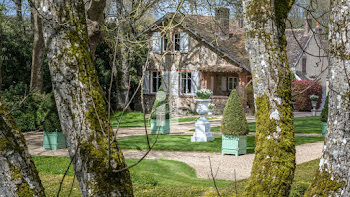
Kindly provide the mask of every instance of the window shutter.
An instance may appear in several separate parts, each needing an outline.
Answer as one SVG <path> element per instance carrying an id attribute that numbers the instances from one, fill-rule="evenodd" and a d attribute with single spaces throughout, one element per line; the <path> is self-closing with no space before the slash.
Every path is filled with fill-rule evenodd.
<path id="1" fill-rule="evenodd" d="M 168 71 L 163 71 L 161 72 L 162 78 L 162 79 L 161 83 L 163 88 L 165 92 L 167 92 L 169 84 L 168 81 Z"/>
<path id="2" fill-rule="evenodd" d="M 145 94 L 149 94 L 150 89 L 149 86 L 149 71 L 145 71 L 145 74 L 143 84 L 143 93 Z"/>
<path id="3" fill-rule="evenodd" d="M 176 71 L 171 71 L 170 74 L 170 85 L 171 83 L 170 88 L 169 86 L 172 95 L 177 96 L 178 94 L 179 85 L 178 84 L 179 79 L 178 72 Z"/>
<path id="4" fill-rule="evenodd" d="M 152 36 L 152 51 L 155 53 L 160 53 L 161 51 L 161 33 L 159 32 L 154 32 Z"/>
<path id="5" fill-rule="evenodd" d="M 194 95 L 196 92 L 198 88 L 198 83 L 199 85 L 198 80 L 199 82 L 198 77 L 198 72 L 192 72 L 191 75 L 192 75 L 191 78 L 191 93 Z"/>
<path id="6" fill-rule="evenodd" d="M 187 53 L 189 49 L 189 37 L 187 33 L 185 32 L 181 32 L 180 35 L 180 51 L 184 53 Z"/>
<path id="7" fill-rule="evenodd" d="M 227 77 L 226 76 L 222 76 L 221 85 L 221 89 L 222 91 L 226 91 L 227 89 Z"/>

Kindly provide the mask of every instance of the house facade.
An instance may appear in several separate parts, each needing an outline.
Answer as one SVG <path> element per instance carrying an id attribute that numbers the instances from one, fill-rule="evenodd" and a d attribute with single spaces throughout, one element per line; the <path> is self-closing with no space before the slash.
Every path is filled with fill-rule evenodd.
<path id="1" fill-rule="evenodd" d="M 213 91 L 212 102 L 215 106 L 213 111 L 216 115 L 222 113 L 230 92 L 236 88 L 242 100 L 243 105 L 247 106 L 245 101 L 247 96 L 244 88 L 251 82 L 251 76 L 248 59 L 244 46 L 244 35 L 243 28 L 237 23 L 232 25 L 229 21 L 229 9 L 220 8 L 216 10 L 215 17 L 196 15 L 176 15 L 169 13 L 155 23 L 145 31 L 150 37 L 150 43 L 152 50 L 149 55 L 149 63 L 145 72 L 144 89 L 145 107 L 150 111 L 159 87 L 162 86 L 169 95 L 171 110 L 173 114 L 183 114 L 195 112 L 196 108 L 195 96 L 195 92 L 200 89 L 209 89 Z"/>
<path id="2" fill-rule="evenodd" d="M 313 29 L 312 19 L 306 18 L 304 22 L 304 29 L 286 29 L 287 45 L 287 54 L 291 70 L 293 71 L 297 80 L 315 80 L 319 82 L 322 86 L 323 92 L 322 100 L 324 103 L 328 90 L 328 60 L 327 49 L 328 51 L 327 40 L 322 39 L 324 38 L 322 28 L 320 28 L 318 24 Z"/>

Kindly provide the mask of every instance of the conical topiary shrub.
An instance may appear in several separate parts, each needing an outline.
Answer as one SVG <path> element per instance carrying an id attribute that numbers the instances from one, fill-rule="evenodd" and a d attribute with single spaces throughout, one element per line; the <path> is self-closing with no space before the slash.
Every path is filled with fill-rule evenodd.
<path id="1" fill-rule="evenodd" d="M 151 115 L 151 133 L 154 134 L 158 134 L 156 133 L 163 134 L 169 134 L 170 132 L 170 111 L 168 101 L 168 97 L 166 93 L 163 89 L 163 87 L 160 87 L 157 93 L 156 99 L 152 108 Z"/>
<path id="2" fill-rule="evenodd" d="M 246 154 L 246 136 L 249 132 L 248 124 L 245 115 L 243 107 L 241 103 L 240 98 L 237 94 L 236 90 L 232 90 L 232 91 L 224 109 L 223 116 L 221 123 L 222 141 L 222 154 L 234 154 L 237 156 L 240 154 Z"/>
<path id="3" fill-rule="evenodd" d="M 328 113 L 328 100 L 329 96 L 327 95 L 324 105 L 324 106 L 321 113 L 322 129 L 322 135 L 325 136 L 327 129 Z"/>

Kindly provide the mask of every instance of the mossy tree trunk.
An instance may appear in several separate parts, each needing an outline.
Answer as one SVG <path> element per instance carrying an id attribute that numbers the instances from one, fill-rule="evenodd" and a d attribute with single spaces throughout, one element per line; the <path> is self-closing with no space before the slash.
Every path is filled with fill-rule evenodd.
<path id="1" fill-rule="evenodd" d="M 23 135 L 16 125 L 14 118 L 9 113 L 9 112 L 0 100 L 0 196 L 12 196 L 16 197 L 29 196 L 45 196 L 44 189 L 42 185 L 37 171 L 29 153 L 26 145 L 25 140 Z"/>
<path id="2" fill-rule="evenodd" d="M 291 105 L 291 88 L 290 71 L 286 53 L 286 40 L 284 35 L 285 29 L 285 20 L 294 0 L 273 0 L 269 1 L 259 0 L 243 0 L 245 22 L 246 40 L 246 48 L 249 54 L 253 80 L 257 124 L 256 133 L 256 140 L 255 157 L 250 177 L 244 193 L 245 196 L 288 196 L 294 175 L 295 165 L 295 153 L 294 136 L 293 117 Z"/>
<path id="3" fill-rule="evenodd" d="M 124 157 L 115 140 L 111 145 L 110 161 L 108 158 L 109 154 L 108 149 L 109 144 L 108 139 L 108 133 L 109 121 L 107 117 L 106 104 L 102 96 L 102 89 L 99 84 L 96 71 L 93 62 L 87 30 L 87 25 L 83 0 L 71 1 L 54 1 L 44 0 L 41 4 L 41 11 L 50 19 L 44 22 L 44 36 L 47 49 L 51 76 L 52 80 L 55 97 L 62 129 L 65 135 L 69 151 L 70 158 L 72 159 L 74 168 L 83 196 L 133 196 L 133 191 L 129 171 L 114 172 L 113 169 L 120 169 L 126 167 Z"/>
<path id="4" fill-rule="evenodd" d="M 32 3 L 30 3 L 32 15 L 33 17 L 33 26 L 34 38 L 33 42 L 32 59 L 31 71 L 30 88 L 32 90 L 37 90 L 40 92 L 44 91 L 43 90 L 43 71 L 44 49 L 44 41 L 42 29 L 42 20 L 39 14 L 36 9 L 38 6 L 39 1 L 35 1 Z M 35 3 L 36 5 L 33 4 Z"/>
<path id="5" fill-rule="evenodd" d="M 350 37 L 349 33 L 350 29 L 350 0 L 333 0 L 330 7 L 329 42 L 329 51 L 330 61 L 329 68 L 330 86 L 328 105 L 328 125 L 324 148 L 315 179 L 307 191 L 305 196 L 350 196 L 350 178 L 349 174 L 350 166 L 350 90 Z"/>

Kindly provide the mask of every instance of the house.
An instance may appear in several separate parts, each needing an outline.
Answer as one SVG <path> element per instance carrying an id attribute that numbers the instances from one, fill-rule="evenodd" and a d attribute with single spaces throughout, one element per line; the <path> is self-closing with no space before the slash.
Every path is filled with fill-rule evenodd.
<path id="1" fill-rule="evenodd" d="M 312 19 L 307 17 L 305 20 L 304 29 L 286 29 L 287 47 L 287 55 L 291 69 L 294 73 L 297 80 L 316 80 L 322 84 L 323 90 L 323 96 L 322 100 L 324 101 L 327 93 L 328 81 L 327 77 L 328 73 L 327 41 L 323 39 L 323 34 L 322 28 L 320 28 L 318 24 L 313 29 Z"/>
<path id="2" fill-rule="evenodd" d="M 149 111 L 154 101 L 156 93 L 161 85 L 170 93 L 170 104 L 172 112 L 176 114 L 183 114 L 189 112 L 194 112 L 196 104 L 194 97 L 196 90 L 205 88 L 213 90 L 212 102 L 215 106 L 214 113 L 222 113 L 227 100 L 228 96 L 232 89 L 237 89 L 241 97 L 244 104 L 246 98 L 245 87 L 251 80 L 251 76 L 248 56 L 245 49 L 244 32 L 242 27 L 242 23 L 230 23 L 229 18 L 229 9 L 225 8 L 217 8 L 215 12 L 215 17 L 198 15 L 185 15 L 169 13 L 157 21 L 150 27 L 143 32 L 151 37 L 150 42 L 152 49 L 150 55 L 149 66 L 145 74 L 144 89 L 145 106 Z"/>
<path id="3" fill-rule="evenodd" d="M 144 98 L 146 111 L 150 112 L 157 92 L 161 85 L 168 93 L 172 113 L 177 114 L 182 114 L 190 112 L 195 112 L 196 103 L 194 97 L 196 90 L 205 88 L 213 91 L 212 102 L 215 106 L 214 113 L 219 114 L 223 112 L 228 96 L 232 89 L 237 89 L 244 107 L 248 109 L 246 87 L 251 83 L 252 79 L 248 55 L 245 49 L 245 42 L 243 24 L 242 20 L 230 22 L 229 15 L 229 9 L 225 8 L 217 8 L 215 11 L 215 16 L 191 15 L 186 15 L 169 13 L 158 20 L 151 26 L 142 33 L 148 35 L 151 48 L 152 49 L 149 53 L 149 64 L 146 70 L 143 87 L 144 91 Z M 320 63 L 312 56 L 308 53 L 316 54 L 317 48 L 317 43 L 320 39 L 310 30 L 311 24 L 307 22 L 304 29 L 290 30 L 286 30 L 287 40 L 288 40 L 287 53 L 290 63 L 291 69 L 295 72 L 297 79 L 309 79 L 313 78 L 321 67 L 323 68 L 324 58 Z"/>

